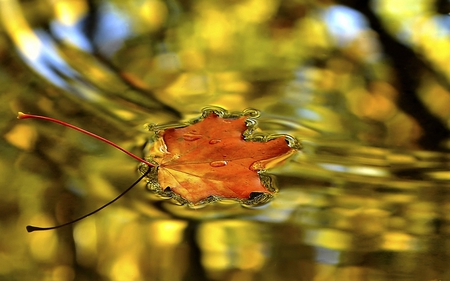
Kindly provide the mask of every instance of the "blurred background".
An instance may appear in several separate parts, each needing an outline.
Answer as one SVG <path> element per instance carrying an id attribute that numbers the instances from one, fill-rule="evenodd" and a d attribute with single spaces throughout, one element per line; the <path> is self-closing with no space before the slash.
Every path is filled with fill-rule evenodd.
<path id="1" fill-rule="evenodd" d="M 450 280 L 450 174 L 449 170 L 450 88 L 450 0 L 335 0 L 0 0 L 0 280 L 118 280 L 197 280 L 284 280 Z M 33 120 L 16 120 L 17 111 L 46 115 L 69 122 L 101 135 L 139 155 L 149 136 L 144 124 L 180 122 L 198 116 L 202 108 L 211 104 L 233 111 L 254 108 L 261 110 L 260 128 L 266 132 L 291 134 L 302 142 L 304 149 L 281 167 L 271 170 L 280 191 L 272 202 L 262 207 L 245 208 L 237 204 L 214 204 L 197 210 L 175 205 L 147 191 L 143 182 L 118 202 L 82 222 L 54 231 L 26 233 L 25 225 L 49 226 L 66 222 L 103 205 L 129 186 L 139 175 L 136 161 L 98 141 L 57 125 Z"/>

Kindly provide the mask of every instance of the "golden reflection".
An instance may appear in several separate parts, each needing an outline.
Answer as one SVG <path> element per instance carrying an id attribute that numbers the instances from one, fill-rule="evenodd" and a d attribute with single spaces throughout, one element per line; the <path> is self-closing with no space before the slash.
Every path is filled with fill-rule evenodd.
<path id="1" fill-rule="evenodd" d="M 244 1 L 236 5 L 234 13 L 242 20 L 254 23 L 262 23 L 268 20 L 276 13 L 277 5 L 276 1 L 252 0 Z"/>
<path id="2" fill-rule="evenodd" d="M 58 249 L 59 243 L 59 239 L 56 232 L 48 231 L 46 232 L 41 232 L 36 235 L 28 237 L 29 243 L 30 252 L 34 259 L 38 260 L 42 262 L 51 262 L 55 261 L 56 253 Z M 50 219 L 43 216 L 35 216 L 32 221 L 39 225 L 54 225 L 54 221 Z"/>
<path id="3" fill-rule="evenodd" d="M 57 266 L 53 271 L 52 276 L 52 280 L 57 281 L 71 281 L 75 279 L 75 274 L 74 269 L 68 266 Z"/>
<path id="4" fill-rule="evenodd" d="M 286 281 L 335 280 L 406 280 L 449 280 L 450 235 L 449 170 L 450 86 L 448 9 L 431 0 L 309 1 L 246 0 L 200 1 L 123 0 L 25 1 L 0 1 L 0 126 L 0 228 L 0 280 L 151 280 L 172 281 L 193 280 Z M 150 134 L 141 129 L 144 123 L 166 124 L 186 120 L 209 104 L 240 111 L 249 107 L 261 110 L 260 128 L 267 132 L 292 134 L 299 139 L 305 149 L 270 172 L 279 191 L 268 205 L 246 208 L 230 203 L 193 210 L 156 198 L 141 184 L 105 210 L 74 225 L 56 231 L 25 233 L 25 225 L 54 225 L 86 213 L 110 200 L 137 178 L 137 163 L 69 130 L 42 123 L 23 123 L 15 118 L 17 111 L 43 114 L 69 121 L 108 138 L 140 155 Z"/>
<path id="5" fill-rule="evenodd" d="M 37 138 L 37 133 L 34 128 L 28 125 L 17 125 L 3 137 L 11 144 L 23 150 L 30 151 L 34 148 L 35 142 Z"/>
<path id="6" fill-rule="evenodd" d="M 401 40 L 412 46 L 415 52 L 420 54 L 440 72 L 448 78 L 450 75 L 450 69 L 446 66 L 450 55 L 450 42 L 447 37 L 442 35 L 447 32 L 445 27 L 442 26 L 442 21 L 439 21 L 440 17 L 446 17 L 446 15 L 440 15 L 435 12 L 434 1 L 429 0 L 413 1 L 396 1 L 378 0 L 375 4 L 384 23 L 394 36 L 402 36 Z"/>
<path id="7" fill-rule="evenodd" d="M 95 223 L 95 218 L 89 217 L 74 226 L 74 240 L 76 244 L 77 256 L 77 261 L 84 266 L 91 266 L 95 263 L 96 259 L 95 258 L 98 254 L 98 247 L 97 243 L 99 238 L 97 235 L 97 227 Z"/>
<path id="8" fill-rule="evenodd" d="M 308 244 L 335 250 L 342 250 L 350 248 L 352 244 L 351 234 L 346 232 L 333 229 L 313 229 L 305 231 L 304 242 Z"/>
<path id="9" fill-rule="evenodd" d="M 326 55 L 327 48 L 330 46 L 330 37 L 326 29 L 326 27 L 321 20 L 313 17 L 306 17 L 299 22 L 299 32 L 298 36 L 303 35 L 302 39 L 307 47 L 306 50 L 309 50 L 310 53 L 313 50 L 317 51 L 311 56 L 322 56 Z"/>
<path id="10" fill-rule="evenodd" d="M 21 11 L 21 7 L 19 5 L 15 0 L 9 1 L 0 1 L 0 18 L 4 27 L 11 35 L 16 47 L 22 52 L 24 56 L 30 60 L 34 60 L 38 58 L 42 49 L 42 43 L 36 35 L 31 29 L 28 24 Z"/>
<path id="11" fill-rule="evenodd" d="M 422 86 L 419 92 L 420 97 L 423 102 L 427 105 L 431 112 L 440 118 L 444 122 L 449 123 L 450 117 L 450 91 L 441 86 L 436 80 L 430 77 Z"/>
<path id="12" fill-rule="evenodd" d="M 110 276 L 110 280 L 117 281 L 133 281 L 142 280 L 142 276 L 141 276 L 138 268 L 137 257 L 135 253 L 131 252 L 132 253 L 124 253 L 121 257 L 116 260 L 112 266 Z"/>
<path id="13" fill-rule="evenodd" d="M 153 30 L 156 30 L 162 26 L 167 19 L 168 13 L 167 6 L 163 1 L 155 0 L 149 0 L 144 2 L 139 10 L 140 15 L 147 24 L 145 26 L 149 27 Z"/>
<path id="14" fill-rule="evenodd" d="M 398 232 L 389 232 L 384 235 L 383 243 L 380 247 L 384 250 L 393 251 L 415 251 L 422 250 L 419 244 L 419 241 L 414 237 L 413 236 L 406 233 Z"/>
<path id="15" fill-rule="evenodd" d="M 51 1 L 53 6 L 55 10 L 55 18 L 63 24 L 69 26 L 75 25 L 86 13 L 88 10 L 88 6 L 85 0 L 69 0 L 71 1 L 63 0 L 57 0 L 55 1 Z"/>
<path id="16" fill-rule="evenodd" d="M 266 260 L 264 254 L 265 248 L 261 241 L 261 235 L 264 233 L 258 233 L 260 228 L 258 224 L 235 221 L 231 221 L 223 220 L 224 221 L 207 223 L 202 226 L 198 239 L 201 246 L 204 252 L 202 259 L 202 264 L 208 269 L 214 271 L 221 271 L 233 268 L 243 270 L 258 270 L 263 266 Z"/>
<path id="17" fill-rule="evenodd" d="M 148 239 L 154 243 L 158 244 L 161 247 L 180 244 L 183 238 L 183 232 L 186 226 L 186 222 L 182 221 L 177 221 L 171 220 L 173 221 L 161 221 L 158 223 L 154 224 L 148 229 L 149 231 Z"/>
<path id="18" fill-rule="evenodd" d="M 205 66 L 205 58 L 203 54 L 195 50 L 191 50 L 187 49 L 180 52 L 179 56 L 181 62 L 184 67 L 185 68 L 190 71 L 201 71 Z"/>
<path id="19" fill-rule="evenodd" d="M 198 30 L 200 30 L 199 34 L 205 42 L 207 47 L 217 52 L 221 52 L 228 51 L 231 47 L 233 42 L 231 40 L 234 27 L 232 21 L 230 25 L 229 18 L 221 11 L 206 8 L 201 10 L 203 14 L 202 17 L 202 21 L 198 22 Z"/>

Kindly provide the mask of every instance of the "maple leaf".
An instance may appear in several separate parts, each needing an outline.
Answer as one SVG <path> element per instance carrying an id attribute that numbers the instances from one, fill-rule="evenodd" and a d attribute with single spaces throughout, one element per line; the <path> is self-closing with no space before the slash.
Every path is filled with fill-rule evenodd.
<path id="1" fill-rule="evenodd" d="M 274 135 L 252 134 L 258 124 L 254 118 L 259 117 L 259 111 L 248 109 L 240 113 L 229 113 L 223 108 L 204 108 L 202 117 L 191 122 L 166 128 L 160 127 L 156 128 L 157 137 L 153 143 L 149 160 L 145 160 L 128 151 L 116 144 L 100 136 L 68 123 L 49 117 L 18 112 L 18 119 L 38 119 L 53 122 L 73 129 L 104 142 L 120 150 L 136 160 L 141 161 L 141 177 L 128 188 L 111 201 L 99 208 L 79 218 L 59 225 L 48 227 L 26 226 L 28 232 L 56 229 L 79 221 L 101 210 L 116 201 L 140 182 L 143 178 L 148 176 L 148 187 L 163 196 L 170 196 L 182 204 L 188 203 L 190 207 L 200 206 L 206 203 L 224 199 L 230 199 L 237 200 L 246 205 L 254 205 L 268 201 L 276 190 L 269 181 L 261 181 L 265 170 L 280 163 L 300 148 L 300 144 L 292 137 L 287 135 Z"/>
<path id="2" fill-rule="evenodd" d="M 164 196 L 168 195 L 182 203 L 186 203 L 193 206 L 222 199 L 232 199 L 245 202 L 252 201 L 260 201 L 271 196 L 275 189 L 271 186 L 266 186 L 261 180 L 263 171 L 280 163 L 295 152 L 299 145 L 294 138 L 285 135 L 273 136 L 252 133 L 258 123 L 248 116 L 258 117 L 259 113 L 249 110 L 239 114 L 230 114 L 223 109 L 209 110 L 205 109 L 200 119 L 195 120 L 192 124 L 179 128 L 167 128 L 161 131 L 157 131 L 157 138 L 149 152 L 151 160 L 158 163 L 149 180 L 149 188 Z"/>

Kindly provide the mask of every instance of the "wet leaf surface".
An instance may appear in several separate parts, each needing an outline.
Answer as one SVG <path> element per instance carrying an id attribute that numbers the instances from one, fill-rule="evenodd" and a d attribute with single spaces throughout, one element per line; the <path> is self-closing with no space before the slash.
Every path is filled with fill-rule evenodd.
<path id="1" fill-rule="evenodd" d="M 217 199 L 255 199 L 259 193 L 272 193 L 274 189 L 263 184 L 260 178 L 259 172 L 263 171 L 280 163 L 296 151 L 289 145 L 285 135 L 258 141 L 251 137 L 252 124 L 248 127 L 247 122 L 248 116 L 243 116 L 232 118 L 223 118 L 216 113 L 211 112 L 198 122 L 183 128 L 169 128 L 159 133 L 159 137 L 156 142 L 151 153 L 153 160 L 158 163 L 158 178 L 160 189 L 166 192 L 171 192 L 185 200 L 190 204 L 195 204 L 207 201 L 213 201 Z"/>

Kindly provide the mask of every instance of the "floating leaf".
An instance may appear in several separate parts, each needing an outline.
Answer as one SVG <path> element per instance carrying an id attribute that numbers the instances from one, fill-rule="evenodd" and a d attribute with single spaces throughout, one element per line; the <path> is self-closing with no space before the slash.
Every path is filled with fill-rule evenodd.
<path id="1" fill-rule="evenodd" d="M 177 126 L 156 131 L 157 137 L 148 153 L 151 160 L 157 164 L 149 180 L 149 188 L 161 195 L 172 197 L 181 203 L 193 206 L 222 199 L 232 199 L 247 203 L 258 203 L 268 200 L 276 189 L 268 183 L 264 184 L 261 179 L 265 170 L 280 163 L 295 152 L 299 145 L 293 137 L 282 135 L 273 136 L 253 133 L 257 123 L 253 117 L 258 117 L 259 113 L 251 109 L 239 114 L 231 114 L 222 109 L 211 109 L 203 111 L 202 117 L 183 127 Z"/>
<path id="2" fill-rule="evenodd" d="M 160 127 L 156 131 L 157 137 L 150 151 L 149 160 L 145 160 L 124 149 L 118 145 L 104 138 L 80 128 L 62 121 L 48 117 L 18 112 L 18 119 L 40 119 L 56 123 L 78 131 L 100 140 L 124 152 L 142 163 L 141 169 L 142 176 L 113 200 L 88 214 L 69 222 L 59 225 L 48 227 L 27 226 L 28 232 L 56 229 L 76 222 L 99 211 L 116 201 L 135 186 L 143 178 L 148 176 L 148 187 L 163 196 L 170 196 L 182 204 L 186 203 L 193 207 L 202 205 L 206 203 L 224 199 L 238 200 L 244 204 L 256 204 L 268 201 L 276 190 L 272 185 L 270 180 L 261 181 L 264 176 L 264 170 L 280 163 L 295 152 L 300 146 L 294 138 L 286 135 L 275 135 L 253 134 L 257 124 L 255 118 L 259 116 L 259 112 L 254 110 L 246 110 L 239 114 L 229 113 L 222 108 L 204 109 L 202 117 L 190 123 L 164 128 Z"/>

